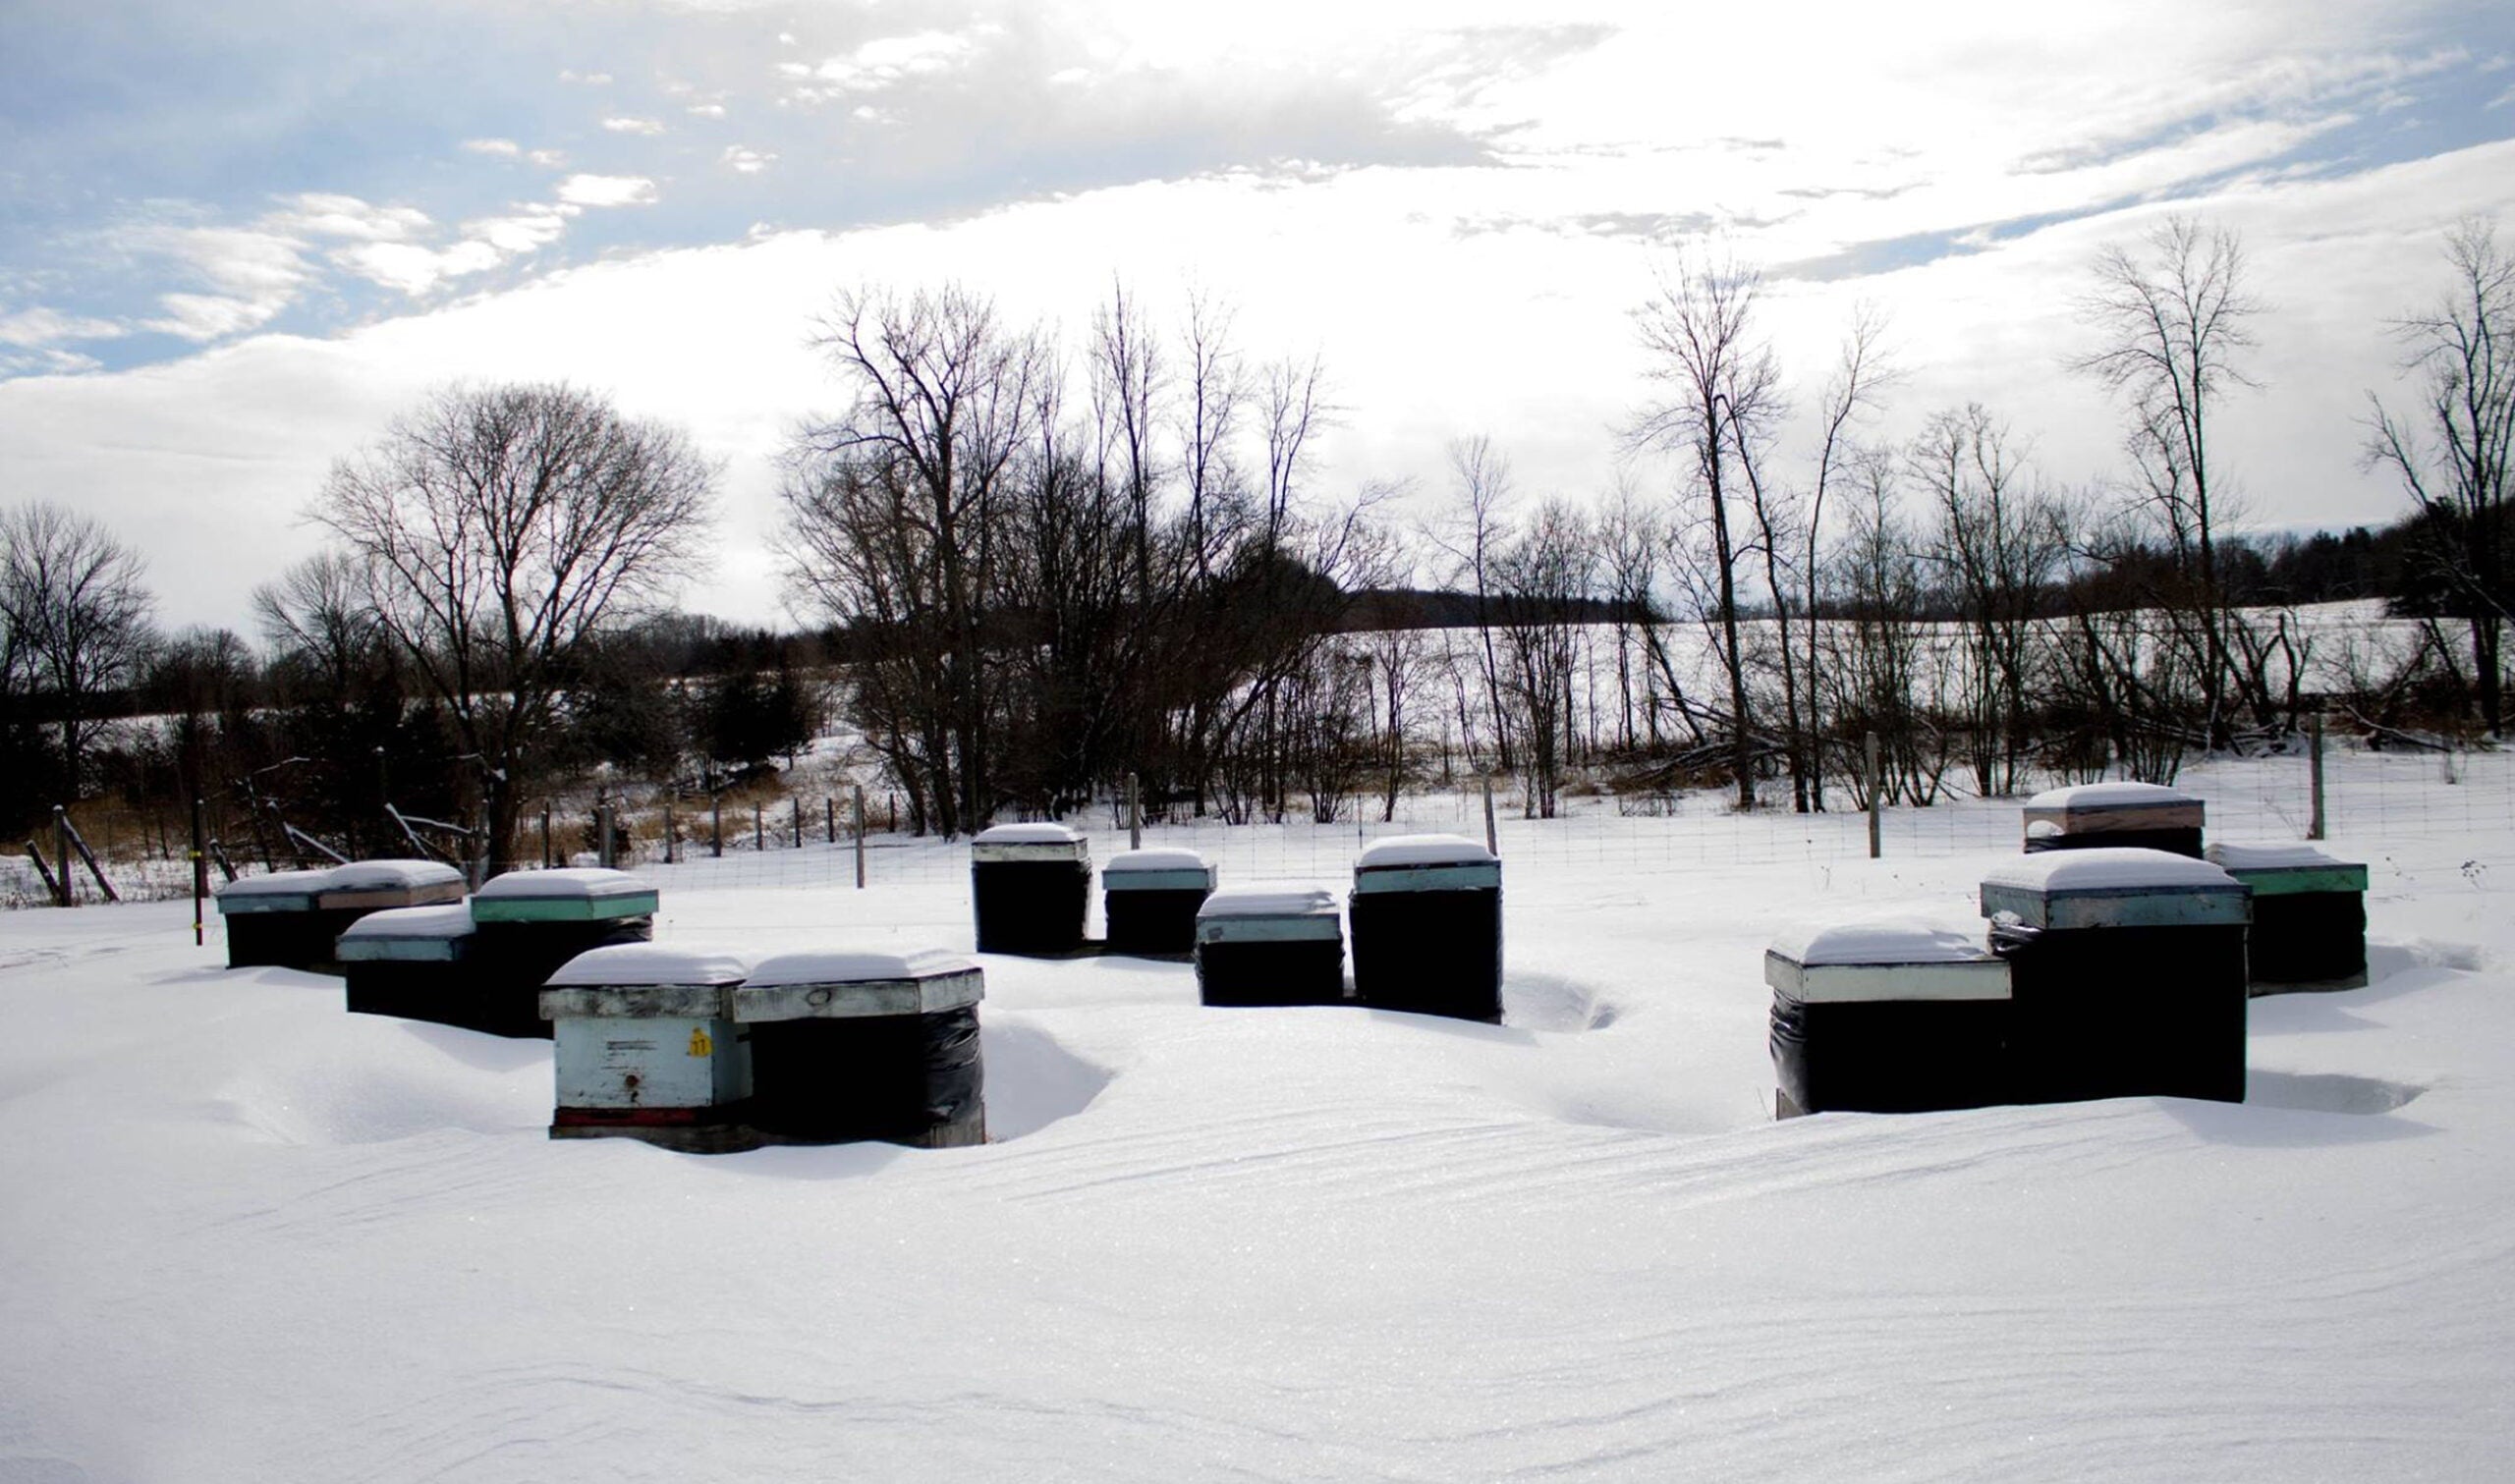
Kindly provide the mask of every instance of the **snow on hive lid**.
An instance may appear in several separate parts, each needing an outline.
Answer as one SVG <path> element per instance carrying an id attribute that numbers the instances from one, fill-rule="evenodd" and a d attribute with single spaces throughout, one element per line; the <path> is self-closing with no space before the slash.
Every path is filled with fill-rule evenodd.
<path id="1" fill-rule="evenodd" d="M 1797 925 L 1778 934 L 1769 951 L 1806 967 L 1817 966 L 1977 962 L 1992 958 L 1974 924 L 1951 925 L 1939 921 L 1907 917 L 1880 918 Z"/>
<path id="2" fill-rule="evenodd" d="M 408 890 L 462 884 L 463 873 L 450 865 L 423 859 L 376 859 L 354 861 L 326 871 L 326 889 L 338 892 L 359 892 Z"/>
<path id="3" fill-rule="evenodd" d="M 315 896 L 324 889 L 330 873 L 325 870 L 288 870 L 242 877 L 219 886 L 214 895 L 222 912 L 289 909 L 311 910 Z"/>
<path id="4" fill-rule="evenodd" d="M 2040 894 L 2124 892 L 2167 888 L 2226 891 L 2240 890 L 2240 884 L 2218 865 L 2166 852 L 2135 848 L 2098 848 L 2023 855 L 2003 860 L 1983 875 L 1982 885 Z"/>
<path id="5" fill-rule="evenodd" d="M 866 950 L 822 949 L 784 952 L 764 957 L 752 965 L 745 981 L 751 988 L 908 980 L 978 971 L 978 965 L 965 956 L 939 950 L 922 950 L 904 954 Z"/>
<path id="6" fill-rule="evenodd" d="M 2209 846 L 2205 855 L 2250 886 L 2257 897 L 2331 893 L 2365 893 L 2369 884 L 2366 864 L 2339 860 L 2309 844 L 2293 843 L 2251 845 L 2221 843 Z"/>
<path id="7" fill-rule="evenodd" d="M 2164 786 L 2125 781 L 2116 781 L 2071 786 L 2044 791 L 2028 798 L 2026 808 L 2041 810 L 2059 810 L 2167 804 L 2189 804 L 2202 802 L 2198 797 Z"/>
<path id="8" fill-rule="evenodd" d="M 2246 885 L 2214 864 L 2171 852 L 2138 848 L 2102 848 L 2028 854 L 2001 862 L 1982 878 L 1979 908 L 1986 918 L 2011 913 L 2023 924 L 2040 929 L 2239 926 L 2251 920 L 2251 894 Z"/>
<path id="9" fill-rule="evenodd" d="M 476 900 L 501 901 L 557 899 L 589 900 L 654 893 L 654 886 L 627 872 L 593 867 L 576 867 L 529 871 L 512 871 L 493 878 L 475 894 Z"/>
<path id="10" fill-rule="evenodd" d="M 301 869 L 268 872 L 263 874 L 243 876 L 221 885 L 215 894 L 222 897 L 302 893 L 320 889 L 328 880 L 331 872 L 321 869 Z"/>
<path id="11" fill-rule="evenodd" d="M 2208 846 L 2204 853 L 2207 859 L 2229 870 L 2327 867 L 2343 863 L 2312 845 L 2303 843 L 2254 844 L 2217 843 Z"/>
<path id="12" fill-rule="evenodd" d="M 583 987 L 727 986 L 743 982 L 751 966 L 748 958 L 735 950 L 643 942 L 602 946 L 577 955 L 544 981 L 550 988 Z"/>
<path id="13" fill-rule="evenodd" d="M 972 841 L 973 864 L 1038 863 L 1082 865 L 1088 863 L 1090 852 L 1087 838 L 1067 826 L 1048 821 L 995 826 L 979 832 Z"/>
<path id="14" fill-rule="evenodd" d="M 1483 846 L 1464 837 L 1448 834 L 1423 834 L 1390 837 L 1371 843 L 1358 855 L 1357 870 L 1425 866 L 1496 863 L 1497 857 Z"/>
<path id="15" fill-rule="evenodd" d="M 855 950 L 825 949 L 783 953 L 761 960 L 732 997 L 733 1017 L 746 1023 L 810 1019 L 928 1016 L 973 1007 L 983 999 L 983 973 L 977 964 L 962 955 L 930 950 L 904 954 Z"/>
<path id="16" fill-rule="evenodd" d="M 973 838 L 973 844 L 1005 845 L 1080 844 L 1084 837 L 1068 826 L 1052 822 L 1036 822 L 999 825 L 985 829 Z"/>
<path id="17" fill-rule="evenodd" d="M 466 903 L 389 908 L 363 915 L 341 932 L 341 939 L 452 939 L 471 935 L 475 928 Z"/>
<path id="18" fill-rule="evenodd" d="M 1199 919 L 1332 916 L 1338 912 L 1336 899 L 1331 891 L 1315 888 L 1242 888 L 1215 892 L 1199 908 Z"/>
<path id="19" fill-rule="evenodd" d="M 1209 863 L 1195 850 L 1172 848 L 1147 848 L 1120 852 L 1110 857 L 1102 866 L 1103 874 L 1142 871 L 1206 870 Z"/>
<path id="20" fill-rule="evenodd" d="M 512 872 L 496 877 L 473 895 L 471 906 L 476 923 L 532 923 L 605 921 L 653 914 L 659 898 L 655 886 L 630 873 L 600 868 L 563 868 L 547 870 Z"/>

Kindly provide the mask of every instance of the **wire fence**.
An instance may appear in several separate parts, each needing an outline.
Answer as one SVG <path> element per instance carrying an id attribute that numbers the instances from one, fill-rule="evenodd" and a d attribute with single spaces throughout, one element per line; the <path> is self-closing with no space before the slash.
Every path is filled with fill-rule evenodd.
<path id="1" fill-rule="evenodd" d="M 1526 818 L 1517 798 L 1497 794 L 1494 805 L 1498 849 L 1511 861 L 1633 874 L 1673 873 L 1768 864 L 1848 860 L 1868 855 L 1868 820 L 1838 794 L 1839 809 L 1805 815 L 1772 805 L 1742 813 L 1721 791 L 1649 796 L 1566 795 L 1556 819 Z M 879 806 L 860 850 L 849 804 L 813 798 L 727 820 L 721 855 L 706 833 L 677 842 L 667 862 L 659 830 L 639 831 L 618 861 L 676 889 L 855 887 L 860 853 L 867 885 L 966 882 L 968 842 L 882 830 Z M 2515 867 L 2515 750 L 2439 753 L 2375 752 L 2334 745 L 2325 772 L 2325 834 L 2337 852 L 2370 854 L 2394 845 L 2450 843 L 2468 862 Z M 1143 845 L 1194 849 L 1234 881 L 1341 881 L 1364 845 L 1390 835 L 1437 832 L 1483 838 L 1484 816 L 1481 793 L 1405 796 L 1391 820 L 1368 803 L 1361 819 L 1236 824 L 1208 820 L 1146 823 Z M 2208 761 L 2186 769 L 2177 786 L 2204 798 L 2212 840 L 2270 842 L 2305 840 L 2314 808 L 2309 760 L 2299 754 Z M 1922 860 L 2017 850 L 2022 837 L 2019 797 L 1950 797 L 1930 806 L 1886 808 L 1880 817 L 1882 855 Z M 127 901 L 188 896 L 191 865 L 180 856 L 105 862 Z M 1087 835 L 1095 860 L 1129 848 L 1124 820 L 1105 805 L 1065 821 Z M 0 906 L 39 906 L 51 900 L 28 861 L 20 857 L 0 866 Z M 570 863 L 593 864 L 591 852 L 576 852 Z"/>

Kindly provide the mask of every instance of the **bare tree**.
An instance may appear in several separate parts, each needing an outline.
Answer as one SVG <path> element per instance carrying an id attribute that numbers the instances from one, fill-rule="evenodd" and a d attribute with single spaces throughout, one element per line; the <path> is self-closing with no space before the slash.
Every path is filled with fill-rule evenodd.
<path id="1" fill-rule="evenodd" d="M 988 774 L 990 708 L 985 658 L 994 527 L 1014 462 L 1031 434 L 1048 359 L 1038 336 L 1006 330 L 990 302 L 955 286 L 902 297 L 878 290 L 842 293 L 814 342 L 829 356 L 852 397 L 845 412 L 804 435 L 805 477 L 789 487 L 789 574 L 800 595 L 835 620 L 917 626 L 892 637 L 930 648 L 925 679 L 933 687 L 899 740 L 914 738 L 934 824 L 948 835 L 980 827 L 998 802 Z"/>
<path id="2" fill-rule="evenodd" d="M 556 383 L 445 388 L 394 423 L 376 446 L 336 466 L 309 514 L 356 557 L 368 603 L 479 767 L 489 870 L 515 861 L 522 798 L 556 739 L 571 673 L 596 635 L 648 610 L 698 566 L 718 471 L 677 428 L 624 415 L 599 396 Z"/>
<path id="3" fill-rule="evenodd" d="M 1630 447 L 1685 452 L 1697 509 L 1710 532 L 1706 575 L 1715 597 L 1716 644 L 1729 687 L 1732 770 L 1741 809 L 1754 807 L 1754 737 L 1744 656 L 1740 646 L 1735 569 L 1743 544 L 1735 537 L 1730 507 L 1738 480 L 1736 456 L 1772 412 L 1776 378 L 1769 352 L 1752 339 L 1754 310 L 1760 291 L 1760 274 L 1732 260 L 1714 263 L 1681 255 L 1660 270 L 1654 295 L 1636 310 L 1636 318 L 1649 362 L 1647 374 L 1657 390 L 1626 431 Z"/>
<path id="4" fill-rule="evenodd" d="M 2028 705 L 2035 688 L 2035 620 L 2067 549 L 2057 502 L 2033 488 L 2007 426 L 1978 403 L 1934 414 L 1908 454 L 1907 473 L 1931 498 L 1936 557 L 1964 627 L 1966 662 L 1962 675 L 1969 744 L 1978 793 L 1984 797 L 2014 792 L 2029 740 Z"/>
<path id="5" fill-rule="evenodd" d="M 100 696 L 136 681 L 155 639 L 149 617 L 154 603 L 142 584 L 144 565 L 139 555 L 93 520 L 48 502 L 35 502 L 0 514 L 0 622 L 7 626 L 6 660 L 30 689 L 47 695 L 56 725 L 64 786 L 75 793 L 83 788 L 86 756 L 100 719 L 94 713 Z"/>
<path id="6" fill-rule="evenodd" d="M 2164 491 L 2193 534 L 2192 559 L 2204 646 L 2202 686 L 2211 747 L 2226 744 L 2225 688 L 2229 669 L 2216 552 L 2216 528 L 2225 515 L 2208 443 L 2218 397 L 2233 387 L 2253 385 L 2237 364 L 2238 355 L 2255 344 L 2247 325 L 2263 306 L 2245 291 L 2246 261 L 2240 239 L 2224 228 L 2208 229 L 2196 218 L 2175 215 L 2156 225 L 2139 252 L 2117 244 L 2102 250 L 2096 265 L 2096 286 L 2083 309 L 2099 336 L 2098 348 L 2075 363 L 2130 402 L 2138 450 L 2152 491 Z"/>
<path id="7" fill-rule="evenodd" d="M 1510 528 L 1511 474 L 1509 461 L 1484 435 L 1452 441 L 1447 451 L 1454 477 L 1455 502 L 1442 524 L 1431 532 L 1431 541 L 1450 557 L 1458 576 L 1470 583 L 1474 599 L 1481 689 L 1493 732 L 1493 764 L 1506 773 L 1514 770 L 1512 742 L 1501 697 L 1502 674 L 1493 636 L 1494 566 Z M 1461 740 L 1472 747 L 1472 736 Z"/>
<path id="8" fill-rule="evenodd" d="M 1527 813 L 1531 817 L 1554 818 L 1574 720 L 1569 698 L 1578 659 L 1579 611 L 1588 601 L 1594 557 L 1592 534 L 1582 514 L 1558 499 L 1538 506 L 1526 524 L 1497 554 L 1493 570 L 1500 592 L 1496 605 L 1506 666 L 1502 695 L 1522 743 L 1521 758 L 1527 782 Z"/>
<path id="9" fill-rule="evenodd" d="M 1805 544 L 1800 563 L 1805 583 L 1806 648 L 1803 669 L 1807 701 L 1806 732 L 1819 748 L 1826 732 L 1818 617 L 1821 551 L 1828 499 L 1848 467 L 1862 456 L 1854 440 L 1861 417 L 1874 410 L 1881 394 L 1901 378 L 1884 357 L 1885 316 L 1873 303 L 1857 304 L 1840 347 L 1835 371 L 1820 395 L 1818 442 L 1803 532 Z M 1814 808 L 1824 808 L 1824 768 L 1821 757 L 1812 759 L 1810 787 Z"/>
<path id="10" fill-rule="evenodd" d="M 1595 528 L 1599 564 L 1615 618 L 1615 666 L 1619 696 L 1618 744 L 1628 751 L 1646 743 L 1654 750 L 1660 745 L 1656 669 L 1648 660 L 1655 641 L 1657 578 L 1664 536 L 1659 518 L 1629 483 L 1621 483 L 1599 511 Z M 1635 687 L 1638 682 L 1643 692 L 1637 705 Z M 1637 713 L 1642 721 L 1642 732 L 1636 733 Z"/>
<path id="11" fill-rule="evenodd" d="M 2460 222 L 2445 239 L 2453 286 L 2428 309 L 2399 321 L 2395 330 L 2408 351 L 2405 366 L 2421 383 L 2417 412 L 2396 416 L 2373 394 L 2368 462 L 2394 471 L 2425 519 L 2425 554 L 2445 596 L 2442 608 L 2466 621 L 2482 718 L 2492 735 L 2503 735 L 2502 632 L 2511 596 L 2505 560 L 2510 471 L 2515 466 L 2515 252 L 2499 242 L 2493 224 L 2477 216 Z"/>

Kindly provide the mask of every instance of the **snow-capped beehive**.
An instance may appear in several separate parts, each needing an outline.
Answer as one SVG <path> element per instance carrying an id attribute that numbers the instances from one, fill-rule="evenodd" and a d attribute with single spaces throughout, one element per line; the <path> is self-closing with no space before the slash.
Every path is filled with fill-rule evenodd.
<path id="1" fill-rule="evenodd" d="M 467 965 L 475 930 L 467 905 L 456 903 L 383 909 L 366 914 L 344 930 L 336 941 L 336 955 L 346 977 L 345 1000 L 349 1012 L 432 1021 L 480 1029 L 489 1008 L 478 993 Z"/>
<path id="2" fill-rule="evenodd" d="M 1225 889 L 1208 896 L 1196 917 L 1196 957 L 1201 1002 L 1209 1006 L 1307 1006 L 1344 1003 L 1342 923 L 1334 895 L 1322 888 Z"/>
<path id="3" fill-rule="evenodd" d="M 2163 786 L 2132 782 L 2107 782 L 2049 790 L 2032 797 L 2024 806 L 2025 849 L 2030 852 L 2096 848 L 2142 848 L 2158 850 L 2198 858 L 2203 854 L 2204 802 L 2197 797 Z"/>
<path id="4" fill-rule="evenodd" d="M 1764 978 L 1773 991 L 1769 1037 L 1782 1116 L 1829 1111 L 1907 1112 L 1978 1107 L 2008 1101 L 2009 968 L 1974 935 L 1944 924 L 1901 919 L 1829 924 L 1788 931 L 1765 953 Z"/>
<path id="5" fill-rule="evenodd" d="M 2249 978 L 2255 995 L 2303 988 L 2335 989 L 2361 986 L 2367 982 L 2365 896 L 2368 888 L 2368 867 L 2362 863 L 2344 862 L 2307 844 L 2245 845 L 2224 844 L 2208 847 L 2207 857 L 2252 890 L 2253 915 L 2248 940 Z"/>
<path id="6" fill-rule="evenodd" d="M 263 966 L 313 968 L 332 962 L 334 929 L 317 905 L 330 873 L 325 870 L 295 870 L 241 877 L 221 885 L 214 899 L 225 929 L 229 967 Z"/>
<path id="7" fill-rule="evenodd" d="M 2245 943 L 2251 897 L 2244 884 L 2208 861 L 2153 849 L 2083 849 L 2022 856 L 1993 868 L 1981 883 L 1981 911 L 1991 920 L 1990 947 L 2011 967 L 2013 1058 L 2019 1101 L 2054 1101 L 2150 1094 L 2242 1101 L 2245 1087 Z"/>
<path id="8" fill-rule="evenodd" d="M 1432 834 L 1392 837 L 1372 843 L 1357 858 L 1350 906 L 1357 998 L 1369 1006 L 1490 1022 L 1501 1020 L 1502 940 L 1500 861 L 1485 846 L 1456 835 Z"/>
<path id="9" fill-rule="evenodd" d="M 1053 822 L 994 826 L 973 837 L 972 879 L 977 949 L 983 953 L 1046 955 L 1073 953 L 1083 946 L 1090 892 L 1091 866 L 1088 841 L 1076 831 Z"/>
<path id="10" fill-rule="evenodd" d="M 815 1143 L 877 1140 L 922 1147 L 951 1147 L 984 1143 L 983 1074 L 978 1007 L 983 996 L 983 972 L 966 957 L 936 952 L 896 953 L 823 950 L 776 954 L 756 961 L 731 998 L 733 1015 L 749 1034 L 754 1077 L 750 1124 L 769 1140 Z"/>
<path id="11" fill-rule="evenodd" d="M 1196 914 L 1216 884 L 1217 871 L 1197 852 L 1181 849 L 1146 849 L 1119 852 L 1101 867 L 1107 949 L 1115 953 L 1143 955 L 1185 955 L 1194 952 Z"/>
<path id="12" fill-rule="evenodd" d="M 555 1099 L 551 1137 L 629 1136 L 691 1152 L 718 1152 L 757 1143 L 741 1120 L 754 1083 L 751 1046 L 733 1015 L 731 997 L 750 967 L 742 955 L 719 949 L 629 943 L 591 949 L 562 964 L 539 994 L 539 1013 L 553 1024 Z"/>
<path id="13" fill-rule="evenodd" d="M 469 907 L 476 929 L 471 962 L 489 1006 L 487 1020 L 512 1035 L 549 1034 L 547 1020 L 535 1015 L 536 996 L 552 974 L 579 955 L 600 947 L 650 940 L 660 895 L 652 884 L 626 872 L 598 867 L 511 872 L 491 879 L 471 897 Z"/>

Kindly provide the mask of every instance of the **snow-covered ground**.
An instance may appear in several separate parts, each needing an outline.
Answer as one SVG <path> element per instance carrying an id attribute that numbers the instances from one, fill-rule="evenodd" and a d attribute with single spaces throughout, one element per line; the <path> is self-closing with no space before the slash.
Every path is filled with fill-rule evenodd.
<path id="1" fill-rule="evenodd" d="M 706 1159 L 621 1141 L 550 1142 L 548 1047 L 342 1014 L 337 981 L 278 970 L 223 971 L 218 927 L 196 949 L 185 903 L 6 913 L 0 932 L 0 1482 L 858 1479 L 2501 1479 L 2515 1447 L 2515 828 L 2428 760 L 2400 777 L 2384 816 L 2336 809 L 2333 850 L 2373 863 L 2371 987 L 2254 1001 L 2246 1106 L 2160 1100 L 1771 1123 L 1760 951 L 1790 918 L 1901 905 L 1962 914 L 1983 867 L 2015 842 L 2015 804 L 1950 811 L 1944 851 L 1782 852 L 1767 819 L 1613 820 L 1560 849 L 1536 825 L 1505 825 L 1509 1022 L 1496 1028 L 1351 1010 L 1202 1011 L 1181 963 L 985 960 L 989 1145 L 979 1149 L 787 1148 Z M 788 883 L 712 860 L 664 869 L 660 936 L 759 950 L 836 943 L 887 950 L 971 943 L 965 883 L 936 846 L 931 868 L 890 870 L 856 892 L 846 851 L 790 851 Z M 2185 781 L 2211 800 L 2213 837 L 2278 839 L 2290 784 L 2233 771 Z M 1281 854 L 1310 875 L 1351 859 L 1350 826 Z M 1266 863 L 1256 847 L 1223 867 L 1242 886 Z"/>

